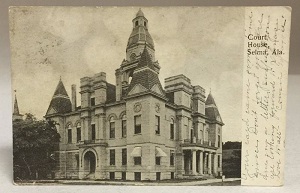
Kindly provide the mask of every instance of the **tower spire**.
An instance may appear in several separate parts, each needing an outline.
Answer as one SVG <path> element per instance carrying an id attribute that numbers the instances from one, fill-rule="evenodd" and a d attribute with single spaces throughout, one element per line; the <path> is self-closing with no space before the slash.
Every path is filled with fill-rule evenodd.
<path id="1" fill-rule="evenodd" d="M 13 115 L 12 114 L 13 121 L 21 120 L 23 119 L 23 115 L 20 114 L 17 100 L 16 91 L 17 90 L 14 90 L 15 94 L 14 106 Z"/>

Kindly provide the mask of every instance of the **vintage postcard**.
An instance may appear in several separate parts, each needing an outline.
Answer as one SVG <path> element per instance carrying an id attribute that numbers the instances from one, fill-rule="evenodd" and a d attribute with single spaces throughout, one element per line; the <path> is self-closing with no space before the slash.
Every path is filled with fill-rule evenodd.
<path id="1" fill-rule="evenodd" d="M 287 7 L 9 7 L 12 78 L 12 88 L 14 92 L 13 127 L 13 160 L 14 182 L 19 185 L 26 184 L 36 184 L 157 185 L 207 185 L 226 186 L 243 185 L 276 186 L 283 185 L 285 133 L 285 120 L 291 8 Z"/>

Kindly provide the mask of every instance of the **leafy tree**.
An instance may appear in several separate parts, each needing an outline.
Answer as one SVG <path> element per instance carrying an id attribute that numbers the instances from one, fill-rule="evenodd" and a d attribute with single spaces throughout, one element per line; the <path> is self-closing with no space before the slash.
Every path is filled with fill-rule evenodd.
<path id="1" fill-rule="evenodd" d="M 224 143 L 222 147 L 224 149 L 241 149 L 242 144 L 240 143 L 242 142 L 236 142 L 228 141 Z"/>
<path id="2" fill-rule="evenodd" d="M 49 121 L 43 120 L 38 120 L 31 114 L 26 114 L 24 120 L 20 120 L 16 122 L 13 122 L 13 155 L 14 179 L 17 180 L 42 179 L 46 179 L 48 175 L 52 172 L 55 166 L 55 160 L 53 156 L 55 151 L 57 150 L 60 137 L 56 129 L 56 123 L 50 119 Z"/>

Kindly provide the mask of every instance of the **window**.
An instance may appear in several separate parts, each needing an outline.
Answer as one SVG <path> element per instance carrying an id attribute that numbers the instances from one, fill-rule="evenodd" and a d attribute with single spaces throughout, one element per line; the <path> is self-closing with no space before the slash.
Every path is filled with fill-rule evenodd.
<path id="1" fill-rule="evenodd" d="M 69 125 L 68 134 L 68 143 L 72 143 L 72 130 Z"/>
<path id="2" fill-rule="evenodd" d="M 174 121 L 175 120 L 171 119 L 170 128 L 170 139 L 174 140 Z"/>
<path id="3" fill-rule="evenodd" d="M 76 131 L 77 133 L 77 142 L 81 141 L 81 127 L 77 127 Z"/>
<path id="4" fill-rule="evenodd" d="M 122 149 L 122 165 L 127 165 L 127 149 L 125 148 L 126 149 Z"/>
<path id="5" fill-rule="evenodd" d="M 160 117 L 159 116 L 155 116 L 155 134 L 158 134 L 159 136 L 160 132 Z"/>
<path id="6" fill-rule="evenodd" d="M 155 161 L 156 165 L 160 165 L 161 163 L 161 157 L 155 157 Z"/>
<path id="7" fill-rule="evenodd" d="M 220 144 L 221 140 L 220 135 L 218 135 L 218 147 L 220 147 Z"/>
<path id="8" fill-rule="evenodd" d="M 115 173 L 114 172 L 110 172 L 110 180 L 114 180 L 115 178 Z"/>
<path id="9" fill-rule="evenodd" d="M 127 136 L 126 123 L 126 115 L 123 115 L 122 120 L 122 137 L 126 137 Z"/>
<path id="10" fill-rule="evenodd" d="M 138 21 L 135 21 L 135 26 L 138 26 Z"/>
<path id="11" fill-rule="evenodd" d="M 76 126 L 76 136 L 77 142 L 81 141 L 81 124 L 79 121 Z"/>
<path id="12" fill-rule="evenodd" d="M 218 155 L 218 167 L 222 166 L 221 165 L 221 157 L 222 156 Z"/>
<path id="13" fill-rule="evenodd" d="M 91 98 L 91 106 L 95 106 L 95 98 L 93 98 L 95 97 Z"/>
<path id="14" fill-rule="evenodd" d="M 95 140 L 96 133 L 95 128 L 95 124 L 92 124 L 91 127 L 91 139 L 94 140 Z"/>
<path id="15" fill-rule="evenodd" d="M 161 178 L 161 172 L 156 172 L 156 180 L 160 180 Z"/>
<path id="16" fill-rule="evenodd" d="M 76 167 L 78 170 L 79 166 L 79 154 L 75 154 L 76 163 Z"/>
<path id="17" fill-rule="evenodd" d="M 170 153 L 170 165 L 173 166 L 174 166 L 174 150 L 171 150 Z"/>
<path id="18" fill-rule="evenodd" d="M 110 120 L 110 138 L 115 138 L 115 124 L 114 117 L 111 117 Z"/>
<path id="19" fill-rule="evenodd" d="M 147 27 L 147 24 L 144 20 L 144 26 Z"/>
<path id="20" fill-rule="evenodd" d="M 122 180 L 126 180 L 126 172 L 122 172 L 122 177 L 121 178 Z"/>
<path id="21" fill-rule="evenodd" d="M 141 165 L 141 157 L 134 157 L 134 165 Z"/>
<path id="22" fill-rule="evenodd" d="M 140 134 L 141 132 L 141 115 L 136 116 L 134 117 L 135 129 L 134 134 Z"/>
<path id="23" fill-rule="evenodd" d="M 134 172 L 134 180 L 137 181 L 141 181 L 141 172 Z"/>
<path id="24" fill-rule="evenodd" d="M 113 149 L 114 150 L 110 150 L 110 165 L 115 165 L 115 150 Z"/>
<path id="25" fill-rule="evenodd" d="M 171 179 L 174 179 L 174 172 L 171 172 Z"/>

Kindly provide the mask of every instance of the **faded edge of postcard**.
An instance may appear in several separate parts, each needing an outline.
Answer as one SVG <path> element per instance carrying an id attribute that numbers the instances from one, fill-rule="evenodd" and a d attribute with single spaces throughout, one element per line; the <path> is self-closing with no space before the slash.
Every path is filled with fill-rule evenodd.
<path id="1" fill-rule="evenodd" d="M 241 185 L 271 186 L 279 186 L 283 185 L 285 142 L 286 114 L 287 87 L 288 73 L 289 44 L 291 17 L 291 7 L 246 7 L 245 12 L 244 66 L 243 79 L 243 99 L 242 152 Z"/>

